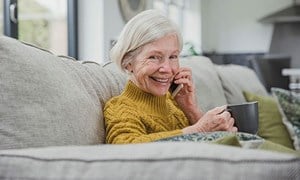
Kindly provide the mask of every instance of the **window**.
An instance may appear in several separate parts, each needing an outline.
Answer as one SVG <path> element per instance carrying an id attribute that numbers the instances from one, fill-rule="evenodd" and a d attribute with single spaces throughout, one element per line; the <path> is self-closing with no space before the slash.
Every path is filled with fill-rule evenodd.
<path id="1" fill-rule="evenodd" d="M 66 0 L 18 0 L 18 39 L 27 42 L 31 43 L 51 51 L 56 54 L 67 55 L 68 51 L 67 40 L 67 4 Z"/>
<path id="2" fill-rule="evenodd" d="M 184 43 L 183 50 L 181 53 L 182 56 L 196 55 L 200 54 L 201 44 L 201 17 L 200 13 L 201 13 L 200 7 L 201 1 L 199 0 L 153 0 L 153 8 L 158 9 L 162 11 L 171 19 L 178 25 L 182 33 Z"/>
<path id="3" fill-rule="evenodd" d="M 55 54 L 62 55 L 68 55 L 77 58 L 77 0 L 9 0 L 5 0 L 4 7 L 4 17 L 5 35 L 10 36 L 35 45 L 51 51 Z M 14 4 L 17 8 L 13 8 Z"/>

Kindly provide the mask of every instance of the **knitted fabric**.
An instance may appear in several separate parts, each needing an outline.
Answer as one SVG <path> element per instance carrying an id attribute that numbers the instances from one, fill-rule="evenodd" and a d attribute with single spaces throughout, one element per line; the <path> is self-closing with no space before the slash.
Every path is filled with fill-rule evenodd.
<path id="1" fill-rule="evenodd" d="M 177 107 L 169 92 L 164 96 L 155 96 L 145 92 L 138 88 L 135 84 L 130 81 L 128 81 L 124 90 L 121 95 L 114 97 L 107 102 L 104 109 L 104 113 L 106 130 L 106 143 L 120 144 L 131 143 L 138 143 L 149 142 L 164 138 L 182 134 L 181 129 L 189 125 L 188 119 L 181 110 Z"/>

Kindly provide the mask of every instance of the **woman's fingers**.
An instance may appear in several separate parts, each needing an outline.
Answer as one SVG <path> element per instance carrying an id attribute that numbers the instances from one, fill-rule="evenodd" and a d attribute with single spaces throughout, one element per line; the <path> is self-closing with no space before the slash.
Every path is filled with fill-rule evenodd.
<path id="1" fill-rule="evenodd" d="M 186 79 L 178 79 L 180 80 L 176 80 L 175 83 L 179 84 L 183 84 L 184 85 L 184 89 L 182 89 L 186 92 L 193 92 L 194 87 L 192 82 L 190 80 Z"/>
<path id="2" fill-rule="evenodd" d="M 210 110 L 206 113 L 203 116 L 195 125 L 199 127 L 198 129 L 202 129 L 206 131 L 206 132 L 219 131 L 224 131 L 237 132 L 237 128 L 235 127 L 234 126 L 234 118 L 232 118 L 230 113 L 227 110 L 226 112 L 227 105 L 222 105 L 224 106 L 217 107 L 211 110 Z"/>
<path id="3" fill-rule="evenodd" d="M 224 106 L 215 107 L 215 108 L 208 111 L 208 113 L 209 113 L 213 115 L 218 115 L 224 113 L 227 107 L 227 105 L 222 105 Z"/>
<path id="4" fill-rule="evenodd" d="M 237 127 L 233 126 L 230 131 L 233 132 L 237 132 L 238 131 Z"/>
<path id="5" fill-rule="evenodd" d="M 213 125 L 211 127 L 212 129 L 210 130 L 215 131 L 219 130 L 224 131 L 231 131 L 232 128 L 234 124 L 234 120 L 229 112 L 225 111 L 222 112 L 222 108 L 224 110 L 224 106 L 221 107 L 221 108 L 219 107 L 212 112 L 217 113 L 216 115 L 212 115 L 212 121 L 211 121 Z M 220 112 L 221 110 L 221 114 Z"/>
<path id="6" fill-rule="evenodd" d="M 175 74 L 174 80 L 183 79 L 187 79 L 191 80 L 192 78 L 192 73 L 191 69 L 186 67 L 182 67 L 182 69 L 181 67 L 176 75 Z"/>
<path id="7" fill-rule="evenodd" d="M 224 111 L 216 115 L 218 118 L 222 118 L 226 120 L 229 120 L 231 118 L 231 114 L 227 111 L 226 110 L 225 108 Z"/>

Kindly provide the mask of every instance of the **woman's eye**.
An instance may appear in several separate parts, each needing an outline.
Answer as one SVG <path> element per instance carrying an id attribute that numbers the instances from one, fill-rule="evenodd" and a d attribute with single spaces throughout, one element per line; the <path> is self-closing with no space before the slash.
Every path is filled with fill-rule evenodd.
<path id="1" fill-rule="evenodd" d="M 157 56 L 153 55 L 154 56 L 150 56 L 149 59 L 158 60 L 162 59 L 159 57 L 161 56 Z"/>
<path id="2" fill-rule="evenodd" d="M 177 59 L 179 57 L 177 55 L 174 55 L 170 56 L 170 59 Z"/>

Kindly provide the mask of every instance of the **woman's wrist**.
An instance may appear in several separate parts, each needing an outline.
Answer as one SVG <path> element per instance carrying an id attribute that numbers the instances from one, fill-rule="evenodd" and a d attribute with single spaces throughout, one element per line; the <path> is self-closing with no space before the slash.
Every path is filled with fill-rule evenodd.
<path id="1" fill-rule="evenodd" d="M 182 129 L 183 134 L 190 134 L 194 133 L 207 132 L 203 129 L 205 128 L 197 127 L 194 125 L 191 126 L 189 126 L 187 127 Z"/>
<path id="2" fill-rule="evenodd" d="M 189 126 L 182 129 L 183 134 L 191 134 L 196 132 L 194 128 L 191 126 Z"/>
<path id="3" fill-rule="evenodd" d="M 202 116 L 202 112 L 197 108 L 198 109 L 194 109 L 188 110 L 186 111 L 185 114 L 189 120 L 192 125 L 196 123 Z"/>

